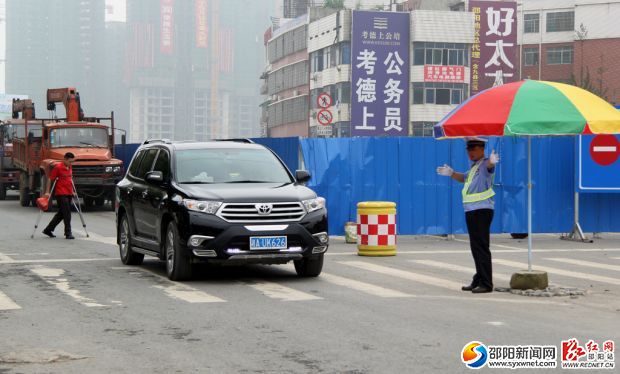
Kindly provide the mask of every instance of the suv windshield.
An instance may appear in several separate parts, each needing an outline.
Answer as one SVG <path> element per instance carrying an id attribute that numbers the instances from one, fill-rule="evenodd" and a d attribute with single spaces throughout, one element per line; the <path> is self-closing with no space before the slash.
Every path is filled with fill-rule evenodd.
<path id="1" fill-rule="evenodd" d="M 180 183 L 289 183 L 293 182 L 287 171 L 276 157 L 269 151 L 265 149 L 223 149 L 203 149 L 181 150 L 176 153 L 176 180 Z"/>
<path id="2" fill-rule="evenodd" d="M 108 147 L 108 132 L 105 128 L 88 127 L 73 127 L 69 128 L 53 129 L 50 134 L 50 144 L 52 148 L 67 147 Z"/>

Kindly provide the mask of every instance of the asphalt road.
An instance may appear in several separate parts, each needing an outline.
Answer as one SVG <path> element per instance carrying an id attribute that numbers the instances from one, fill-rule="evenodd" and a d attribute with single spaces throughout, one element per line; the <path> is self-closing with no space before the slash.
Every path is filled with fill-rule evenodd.
<path id="1" fill-rule="evenodd" d="M 468 283 L 474 270 L 466 235 L 451 241 L 436 237 L 399 237 L 398 256 L 386 258 L 357 257 L 355 245 L 345 244 L 343 237 L 332 237 L 322 276 L 314 279 L 298 279 L 292 265 L 232 267 L 203 267 L 195 280 L 182 283 L 168 282 L 162 262 L 148 258 L 141 267 L 123 266 L 117 255 L 113 212 L 93 211 L 84 214 L 91 238 L 85 237 L 77 215 L 73 216 L 75 240 L 50 239 L 37 232 L 34 239 L 29 239 L 37 216 L 37 209 L 20 207 L 14 194 L 0 203 L 0 373 L 11 373 L 452 373 L 469 371 L 461 361 L 461 350 L 471 340 L 498 345 L 559 345 L 563 339 L 576 338 L 583 344 L 587 340 L 620 342 L 620 234 L 603 234 L 592 244 L 561 241 L 556 234 L 535 236 L 534 266 L 548 271 L 551 284 L 585 290 L 585 295 L 576 297 L 530 297 L 501 292 L 479 295 L 459 291 L 461 285 Z M 507 286 L 509 275 L 527 263 L 527 242 L 502 235 L 491 238 L 496 286 Z M 43 215 L 41 229 L 52 218 L 50 213 Z M 55 233 L 62 234 L 62 223 Z"/>

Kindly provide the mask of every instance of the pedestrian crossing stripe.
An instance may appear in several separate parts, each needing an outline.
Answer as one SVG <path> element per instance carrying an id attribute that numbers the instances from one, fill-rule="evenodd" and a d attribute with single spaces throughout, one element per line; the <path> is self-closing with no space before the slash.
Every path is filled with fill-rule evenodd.
<path id="1" fill-rule="evenodd" d="M 5 310 L 14 310 L 21 309 L 21 307 L 17 304 L 10 298 L 4 293 L 0 290 L 0 311 Z"/>
<path id="2" fill-rule="evenodd" d="M 423 265 L 449 270 L 462 273 L 471 274 L 475 273 L 475 268 L 471 268 L 463 266 L 450 264 L 448 263 L 430 260 L 409 260 L 410 262 L 417 263 Z M 493 279 L 509 282 L 511 277 L 512 276 L 503 273 L 493 272 Z"/>
<path id="3" fill-rule="evenodd" d="M 549 273 L 573 278 L 585 279 L 585 280 L 611 284 L 620 285 L 620 279 L 617 279 L 593 274 L 585 273 L 569 270 L 560 269 L 546 266 L 539 266 L 537 265 L 532 267 L 535 270 L 545 271 Z M 496 259 L 492 261 L 497 264 L 520 269 L 527 269 L 528 265 L 525 263 L 501 259 Z"/>
<path id="4" fill-rule="evenodd" d="M 295 301 L 318 300 L 323 298 L 316 296 L 284 286 L 274 282 L 262 281 L 252 281 L 250 282 L 244 282 L 249 286 L 259 291 L 268 297 L 285 301 Z"/>
<path id="5" fill-rule="evenodd" d="M 375 296 L 386 298 L 394 298 L 413 297 L 413 295 L 390 289 L 372 284 L 367 283 L 323 272 L 320 276 L 320 279 L 336 285 L 345 287 L 369 294 Z"/>
<path id="6" fill-rule="evenodd" d="M 573 259 L 563 258 L 545 258 L 548 260 L 559 262 L 576 265 L 587 267 L 596 268 L 607 270 L 620 271 L 620 266 L 615 265 L 611 265 L 594 262 Z"/>

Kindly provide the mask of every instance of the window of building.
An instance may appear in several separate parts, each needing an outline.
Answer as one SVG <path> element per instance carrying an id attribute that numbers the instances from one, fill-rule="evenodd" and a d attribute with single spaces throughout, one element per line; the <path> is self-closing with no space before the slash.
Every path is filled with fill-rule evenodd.
<path id="1" fill-rule="evenodd" d="M 428 82 L 420 83 L 413 83 L 413 94 L 412 103 L 417 104 L 455 105 L 461 104 L 467 97 L 468 85 L 460 83 L 438 83 Z"/>
<path id="2" fill-rule="evenodd" d="M 524 65 L 527 66 L 534 66 L 538 65 L 539 61 L 539 49 L 537 48 L 524 48 Z"/>
<path id="3" fill-rule="evenodd" d="M 425 50 L 424 46 L 415 46 L 414 48 L 413 63 L 414 65 L 418 65 L 418 66 L 426 64 L 425 63 Z"/>
<path id="4" fill-rule="evenodd" d="M 413 58 L 413 65 L 421 66 L 422 65 L 439 65 L 468 66 L 468 57 L 467 50 L 464 44 L 444 43 L 430 43 L 419 42 L 414 43 Z"/>
<path id="5" fill-rule="evenodd" d="M 340 44 L 340 64 L 351 64 L 351 48 L 350 43 L 346 42 Z"/>
<path id="6" fill-rule="evenodd" d="M 566 46 L 564 47 L 554 47 L 546 49 L 547 60 L 547 64 L 551 65 L 564 64 L 573 64 L 573 46 Z"/>
<path id="7" fill-rule="evenodd" d="M 442 105 L 449 105 L 451 101 L 451 90 L 449 89 L 436 89 L 435 100 L 435 104 Z"/>
<path id="8" fill-rule="evenodd" d="M 461 95 L 462 91 L 460 90 L 452 90 L 451 93 L 451 104 L 456 105 L 460 104 L 461 102 Z"/>
<path id="9" fill-rule="evenodd" d="M 546 14 L 546 31 L 551 32 L 574 31 L 574 11 L 568 11 L 566 12 L 554 12 Z"/>
<path id="10" fill-rule="evenodd" d="M 415 121 L 417 122 L 411 122 L 411 130 L 410 132 L 411 136 L 422 137 L 432 137 L 433 135 L 433 128 L 435 124 L 434 122 L 419 122 Z"/>
<path id="11" fill-rule="evenodd" d="M 413 104 L 424 104 L 424 88 L 422 87 L 414 87 L 413 92 Z"/>
<path id="12" fill-rule="evenodd" d="M 539 14 L 525 14 L 524 17 L 524 33 L 539 33 L 539 29 L 540 19 Z"/>
<path id="13" fill-rule="evenodd" d="M 434 104 L 435 102 L 435 89 L 432 89 L 430 88 L 425 90 L 425 103 L 428 104 Z"/>

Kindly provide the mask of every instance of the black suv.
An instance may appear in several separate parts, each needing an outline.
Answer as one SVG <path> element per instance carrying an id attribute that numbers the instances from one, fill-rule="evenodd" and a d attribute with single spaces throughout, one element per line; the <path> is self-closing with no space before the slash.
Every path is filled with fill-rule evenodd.
<path id="1" fill-rule="evenodd" d="M 293 260 L 297 274 L 301 276 L 318 276 L 322 270 L 324 254 L 328 247 L 327 216 L 324 199 L 302 184 L 311 178 L 307 171 L 299 170 L 293 175 L 276 154 L 267 148 L 247 140 L 198 142 L 174 142 L 159 140 L 146 142 L 136 151 L 124 179 L 116 185 L 116 203 L 117 240 L 122 263 L 134 265 L 141 264 L 146 253 L 166 261 L 167 276 L 173 281 L 191 278 L 192 264 L 203 261 L 224 264 L 281 264 Z"/>

